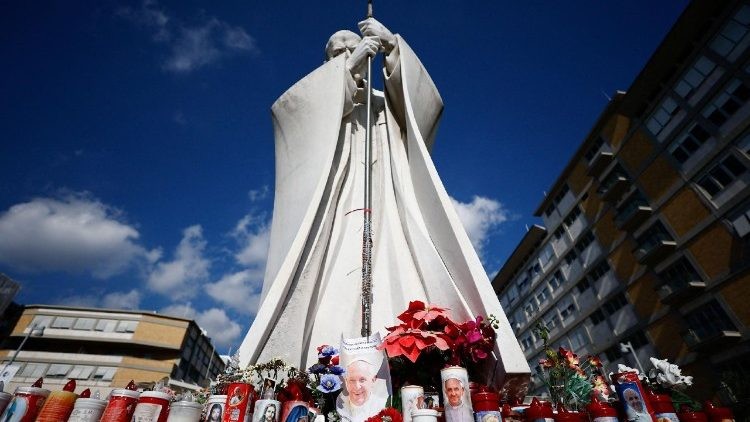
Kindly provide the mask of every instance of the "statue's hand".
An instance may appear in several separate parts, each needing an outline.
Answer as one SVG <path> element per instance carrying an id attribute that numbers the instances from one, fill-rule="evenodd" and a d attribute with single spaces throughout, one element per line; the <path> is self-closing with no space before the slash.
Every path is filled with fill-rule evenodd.
<path id="1" fill-rule="evenodd" d="M 374 36 L 365 36 L 360 42 L 348 58 L 347 57 L 346 65 L 352 75 L 357 81 L 361 80 L 364 70 L 364 66 L 366 63 L 366 58 L 374 56 L 378 51 L 381 45 L 379 38 Z"/>
<path id="2" fill-rule="evenodd" d="M 389 30 L 381 23 L 374 18 L 368 18 L 358 23 L 358 26 L 362 35 L 366 37 L 369 36 L 375 36 L 380 39 L 384 50 L 386 54 L 390 53 L 396 45 L 396 39 L 393 33 Z"/>

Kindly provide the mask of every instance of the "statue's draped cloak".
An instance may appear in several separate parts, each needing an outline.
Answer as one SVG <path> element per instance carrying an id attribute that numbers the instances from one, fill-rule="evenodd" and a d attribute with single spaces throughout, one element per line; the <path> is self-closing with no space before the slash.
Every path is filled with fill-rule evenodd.
<path id="1" fill-rule="evenodd" d="M 338 344 L 340 337 L 359 337 L 361 326 L 361 266 L 365 105 L 352 100 L 356 87 L 345 66 L 345 55 L 340 55 L 315 70 L 286 91 L 272 106 L 276 154 L 276 176 L 275 199 L 269 252 L 260 308 L 239 352 L 242 364 L 278 357 L 302 369 L 317 362 L 316 347 L 322 344 Z M 385 78 L 385 94 L 373 95 L 373 244 L 373 332 L 397 324 L 396 317 L 414 299 L 449 307 L 455 320 L 462 321 L 481 315 L 495 314 L 501 321 L 495 354 L 503 362 L 495 368 L 503 372 L 528 373 L 529 369 L 486 274 L 437 173 L 429 154 L 444 104 L 424 66 L 401 37 L 397 36 L 398 61 Z"/>

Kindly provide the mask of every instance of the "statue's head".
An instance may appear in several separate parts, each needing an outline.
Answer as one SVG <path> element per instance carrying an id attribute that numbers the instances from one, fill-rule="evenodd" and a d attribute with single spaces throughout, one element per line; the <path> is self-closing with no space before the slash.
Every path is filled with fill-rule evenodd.
<path id="1" fill-rule="evenodd" d="M 348 51 L 352 53 L 357 46 L 361 39 L 360 35 L 348 30 L 340 30 L 333 34 L 329 39 L 326 45 L 325 51 L 326 55 L 326 60 L 329 60 Z"/>

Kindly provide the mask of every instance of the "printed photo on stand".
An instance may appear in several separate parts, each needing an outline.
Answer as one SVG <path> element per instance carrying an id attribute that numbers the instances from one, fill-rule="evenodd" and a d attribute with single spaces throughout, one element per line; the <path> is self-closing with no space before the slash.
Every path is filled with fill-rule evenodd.
<path id="1" fill-rule="evenodd" d="M 384 409 L 389 398 L 391 389 L 390 376 L 387 360 L 383 351 L 377 349 L 381 342 L 379 334 L 367 338 L 341 339 L 340 356 L 341 364 L 345 370 L 343 377 L 344 385 L 336 403 L 336 409 L 343 421 L 352 422 L 362 422 Z"/>
<path id="2" fill-rule="evenodd" d="M 261 392 L 261 397 L 264 399 L 275 399 L 275 392 L 276 380 L 269 378 L 265 378 L 263 384 Z"/>
<path id="3" fill-rule="evenodd" d="M 468 385 L 468 375 L 465 368 L 457 367 L 451 367 L 441 370 L 441 377 L 443 392 L 444 414 L 446 422 L 474 422 L 473 412 Z"/>

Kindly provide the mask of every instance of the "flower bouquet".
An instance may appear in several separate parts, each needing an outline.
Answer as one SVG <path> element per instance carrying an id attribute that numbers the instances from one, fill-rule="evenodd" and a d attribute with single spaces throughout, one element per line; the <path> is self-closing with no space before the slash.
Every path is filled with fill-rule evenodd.
<path id="1" fill-rule="evenodd" d="M 406 310 L 397 317 L 401 324 L 387 328 L 389 334 L 384 338 L 381 347 L 388 353 L 394 391 L 404 385 L 412 384 L 440 392 L 440 368 L 451 365 L 459 365 L 468 369 L 471 378 L 479 375 L 480 363 L 489 357 L 494 346 L 496 335 L 494 328 L 497 324 L 491 315 L 489 321 L 485 321 L 481 316 L 461 324 L 455 322 L 450 318 L 447 308 L 412 300 Z"/>
<path id="2" fill-rule="evenodd" d="M 607 401 L 611 395 L 611 391 L 601 371 L 602 364 L 597 356 L 588 356 L 583 361 L 574 353 L 570 350 L 560 347 L 557 351 L 551 348 L 548 343 L 549 337 L 547 328 L 543 324 L 538 324 L 534 331 L 543 339 L 546 358 L 539 361 L 541 368 L 539 375 L 549 391 L 552 403 L 562 403 L 567 409 L 580 410 L 591 401 L 592 392 L 601 401 Z"/>
<path id="3" fill-rule="evenodd" d="M 318 362 L 308 369 L 309 375 L 308 387 L 315 399 L 318 408 L 326 414 L 333 410 L 336 398 L 342 387 L 341 376 L 345 371 L 343 367 L 339 366 L 339 358 L 338 351 L 335 347 L 328 345 L 322 345 L 317 348 L 318 354 Z"/>
<path id="4" fill-rule="evenodd" d="M 666 359 L 657 359 L 651 356 L 650 360 L 654 367 L 649 371 L 647 383 L 650 389 L 658 393 L 668 394 L 671 398 L 674 408 L 679 410 L 684 404 L 697 411 L 701 408 L 700 404 L 689 396 L 684 392 L 688 387 L 692 386 L 692 376 L 683 376 L 680 369 L 677 365 L 669 363 Z"/>

